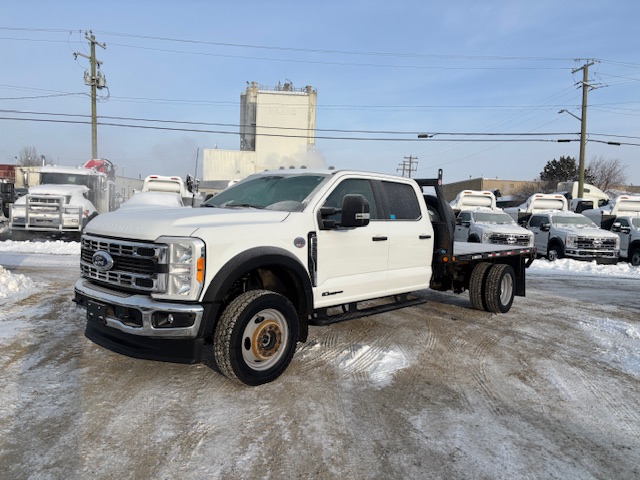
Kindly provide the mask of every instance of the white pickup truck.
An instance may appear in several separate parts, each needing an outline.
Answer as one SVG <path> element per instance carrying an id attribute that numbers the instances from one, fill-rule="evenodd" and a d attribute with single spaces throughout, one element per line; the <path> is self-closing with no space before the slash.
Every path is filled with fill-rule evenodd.
<path id="1" fill-rule="evenodd" d="M 441 178 L 420 180 L 354 171 L 279 170 L 252 175 L 206 201 L 200 209 L 126 209 L 99 216 L 88 224 L 81 241 L 81 278 L 76 282 L 74 302 L 86 311 L 86 337 L 107 348 L 139 358 L 188 363 L 200 362 L 204 346 L 211 345 L 216 366 L 226 377 L 254 386 L 275 380 L 291 362 L 297 343 L 306 341 L 310 324 L 322 325 L 391 308 L 388 302 L 370 302 L 382 298 L 397 300 L 397 307 L 425 301 L 409 293 L 428 288 L 459 293 L 468 290 L 472 306 L 492 313 L 508 312 L 515 297 L 525 295 L 525 268 L 534 260 L 534 248 L 453 242 L 454 216 L 442 193 Z M 422 187 L 434 189 L 435 197 L 424 193 Z"/>
<path id="2" fill-rule="evenodd" d="M 538 254 L 546 257 L 551 261 L 565 257 L 580 260 L 595 261 L 599 264 L 614 264 L 618 262 L 620 246 L 620 238 L 613 233 L 598 227 L 592 220 L 581 214 L 568 211 L 550 211 L 532 214 L 526 227 L 534 233 L 535 245 Z"/>
<path id="3" fill-rule="evenodd" d="M 614 199 L 610 204 L 599 209 L 586 210 L 581 213 L 593 220 L 596 225 L 615 233 L 620 237 L 620 257 L 627 260 L 632 266 L 640 266 L 640 195 L 621 195 Z"/>
<path id="4" fill-rule="evenodd" d="M 610 232 L 601 229 L 590 220 L 582 214 L 569 211 L 567 199 L 561 194 L 538 194 L 531 195 L 524 205 L 505 209 L 510 215 L 534 234 L 534 245 L 539 256 L 545 256 L 551 261 L 566 257 L 578 260 L 594 260 L 598 263 L 614 264 L 618 262 L 620 245 L 619 238 Z"/>
<path id="5" fill-rule="evenodd" d="M 528 230 L 517 225 L 512 217 L 497 207 L 495 195 L 490 191 L 484 191 L 464 190 L 458 194 L 455 200 L 451 203 L 454 213 L 459 211 L 456 221 L 454 240 L 464 242 L 497 244 L 502 245 L 533 246 L 533 234 Z"/>

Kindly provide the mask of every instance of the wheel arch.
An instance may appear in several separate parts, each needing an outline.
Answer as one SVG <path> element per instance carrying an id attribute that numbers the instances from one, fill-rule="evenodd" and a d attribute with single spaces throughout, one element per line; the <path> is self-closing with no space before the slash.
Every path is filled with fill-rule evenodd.
<path id="1" fill-rule="evenodd" d="M 557 246 L 563 249 L 564 251 L 565 246 L 565 242 L 559 237 L 556 236 L 554 237 L 549 238 L 547 245 L 547 251 L 553 246 Z"/>
<path id="2" fill-rule="evenodd" d="M 313 295 L 311 282 L 309 274 L 298 258 L 286 250 L 274 247 L 257 247 L 238 254 L 227 262 L 216 274 L 207 287 L 204 297 L 205 302 L 224 304 L 232 300 L 236 296 L 228 297 L 237 282 L 247 275 L 256 275 L 262 282 L 265 289 L 273 291 L 286 297 L 293 304 L 300 319 L 300 341 L 305 341 L 308 333 L 307 319 L 312 310 L 313 302 Z M 212 333 L 215 324 L 211 320 L 206 327 L 205 335 Z"/>

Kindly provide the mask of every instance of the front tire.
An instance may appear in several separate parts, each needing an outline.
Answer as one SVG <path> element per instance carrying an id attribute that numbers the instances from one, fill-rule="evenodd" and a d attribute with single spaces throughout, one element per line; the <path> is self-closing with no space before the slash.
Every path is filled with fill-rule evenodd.
<path id="1" fill-rule="evenodd" d="M 564 258 L 564 249 L 561 244 L 556 243 L 552 243 L 548 248 L 547 252 L 547 256 L 548 260 L 552 262 L 562 258 Z"/>
<path id="2" fill-rule="evenodd" d="M 630 251 L 629 258 L 629 263 L 633 266 L 640 266 L 640 247 L 635 247 Z"/>
<path id="3" fill-rule="evenodd" d="M 514 270 L 510 265 L 502 264 L 496 264 L 492 266 L 487 275 L 486 282 L 486 286 L 484 298 L 487 311 L 494 313 L 505 313 L 509 311 L 513 302 L 515 294 L 515 274 Z"/>
<path id="4" fill-rule="evenodd" d="M 259 385 L 273 381 L 282 374 L 292 360 L 297 343 L 299 328 L 298 316 L 291 302 L 282 295 L 266 290 L 252 290 L 243 293 L 230 302 L 217 323 L 214 332 L 214 358 L 219 369 L 227 377 L 252 386 Z"/>

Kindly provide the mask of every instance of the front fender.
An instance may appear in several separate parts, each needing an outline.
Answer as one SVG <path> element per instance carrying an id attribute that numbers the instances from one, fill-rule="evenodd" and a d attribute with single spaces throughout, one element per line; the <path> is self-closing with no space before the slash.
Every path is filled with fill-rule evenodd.
<path id="1" fill-rule="evenodd" d="M 266 269 L 277 268 L 286 271 L 295 285 L 296 291 L 292 292 L 290 299 L 296 308 L 300 317 L 306 320 L 313 309 L 313 294 L 310 276 L 304 265 L 291 253 L 284 249 L 273 247 L 256 247 L 243 252 L 230 259 L 216 274 L 209 284 L 205 293 L 203 303 L 222 303 L 227 293 L 238 279 L 247 273 L 260 268 Z M 303 324 L 300 332 L 306 331 Z M 210 324 L 207 328 L 212 329 L 214 325 Z"/>

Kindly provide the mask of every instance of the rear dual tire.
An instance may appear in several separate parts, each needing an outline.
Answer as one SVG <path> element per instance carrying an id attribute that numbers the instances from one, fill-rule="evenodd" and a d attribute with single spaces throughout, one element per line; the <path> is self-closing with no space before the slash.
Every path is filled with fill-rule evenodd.
<path id="1" fill-rule="evenodd" d="M 504 264 L 491 264 L 487 262 L 480 262 L 473 270 L 470 278 L 469 291 L 470 299 L 472 304 L 475 309 L 487 311 L 493 313 L 505 313 L 509 311 L 512 305 L 515 294 L 515 272 L 511 266 Z"/>

